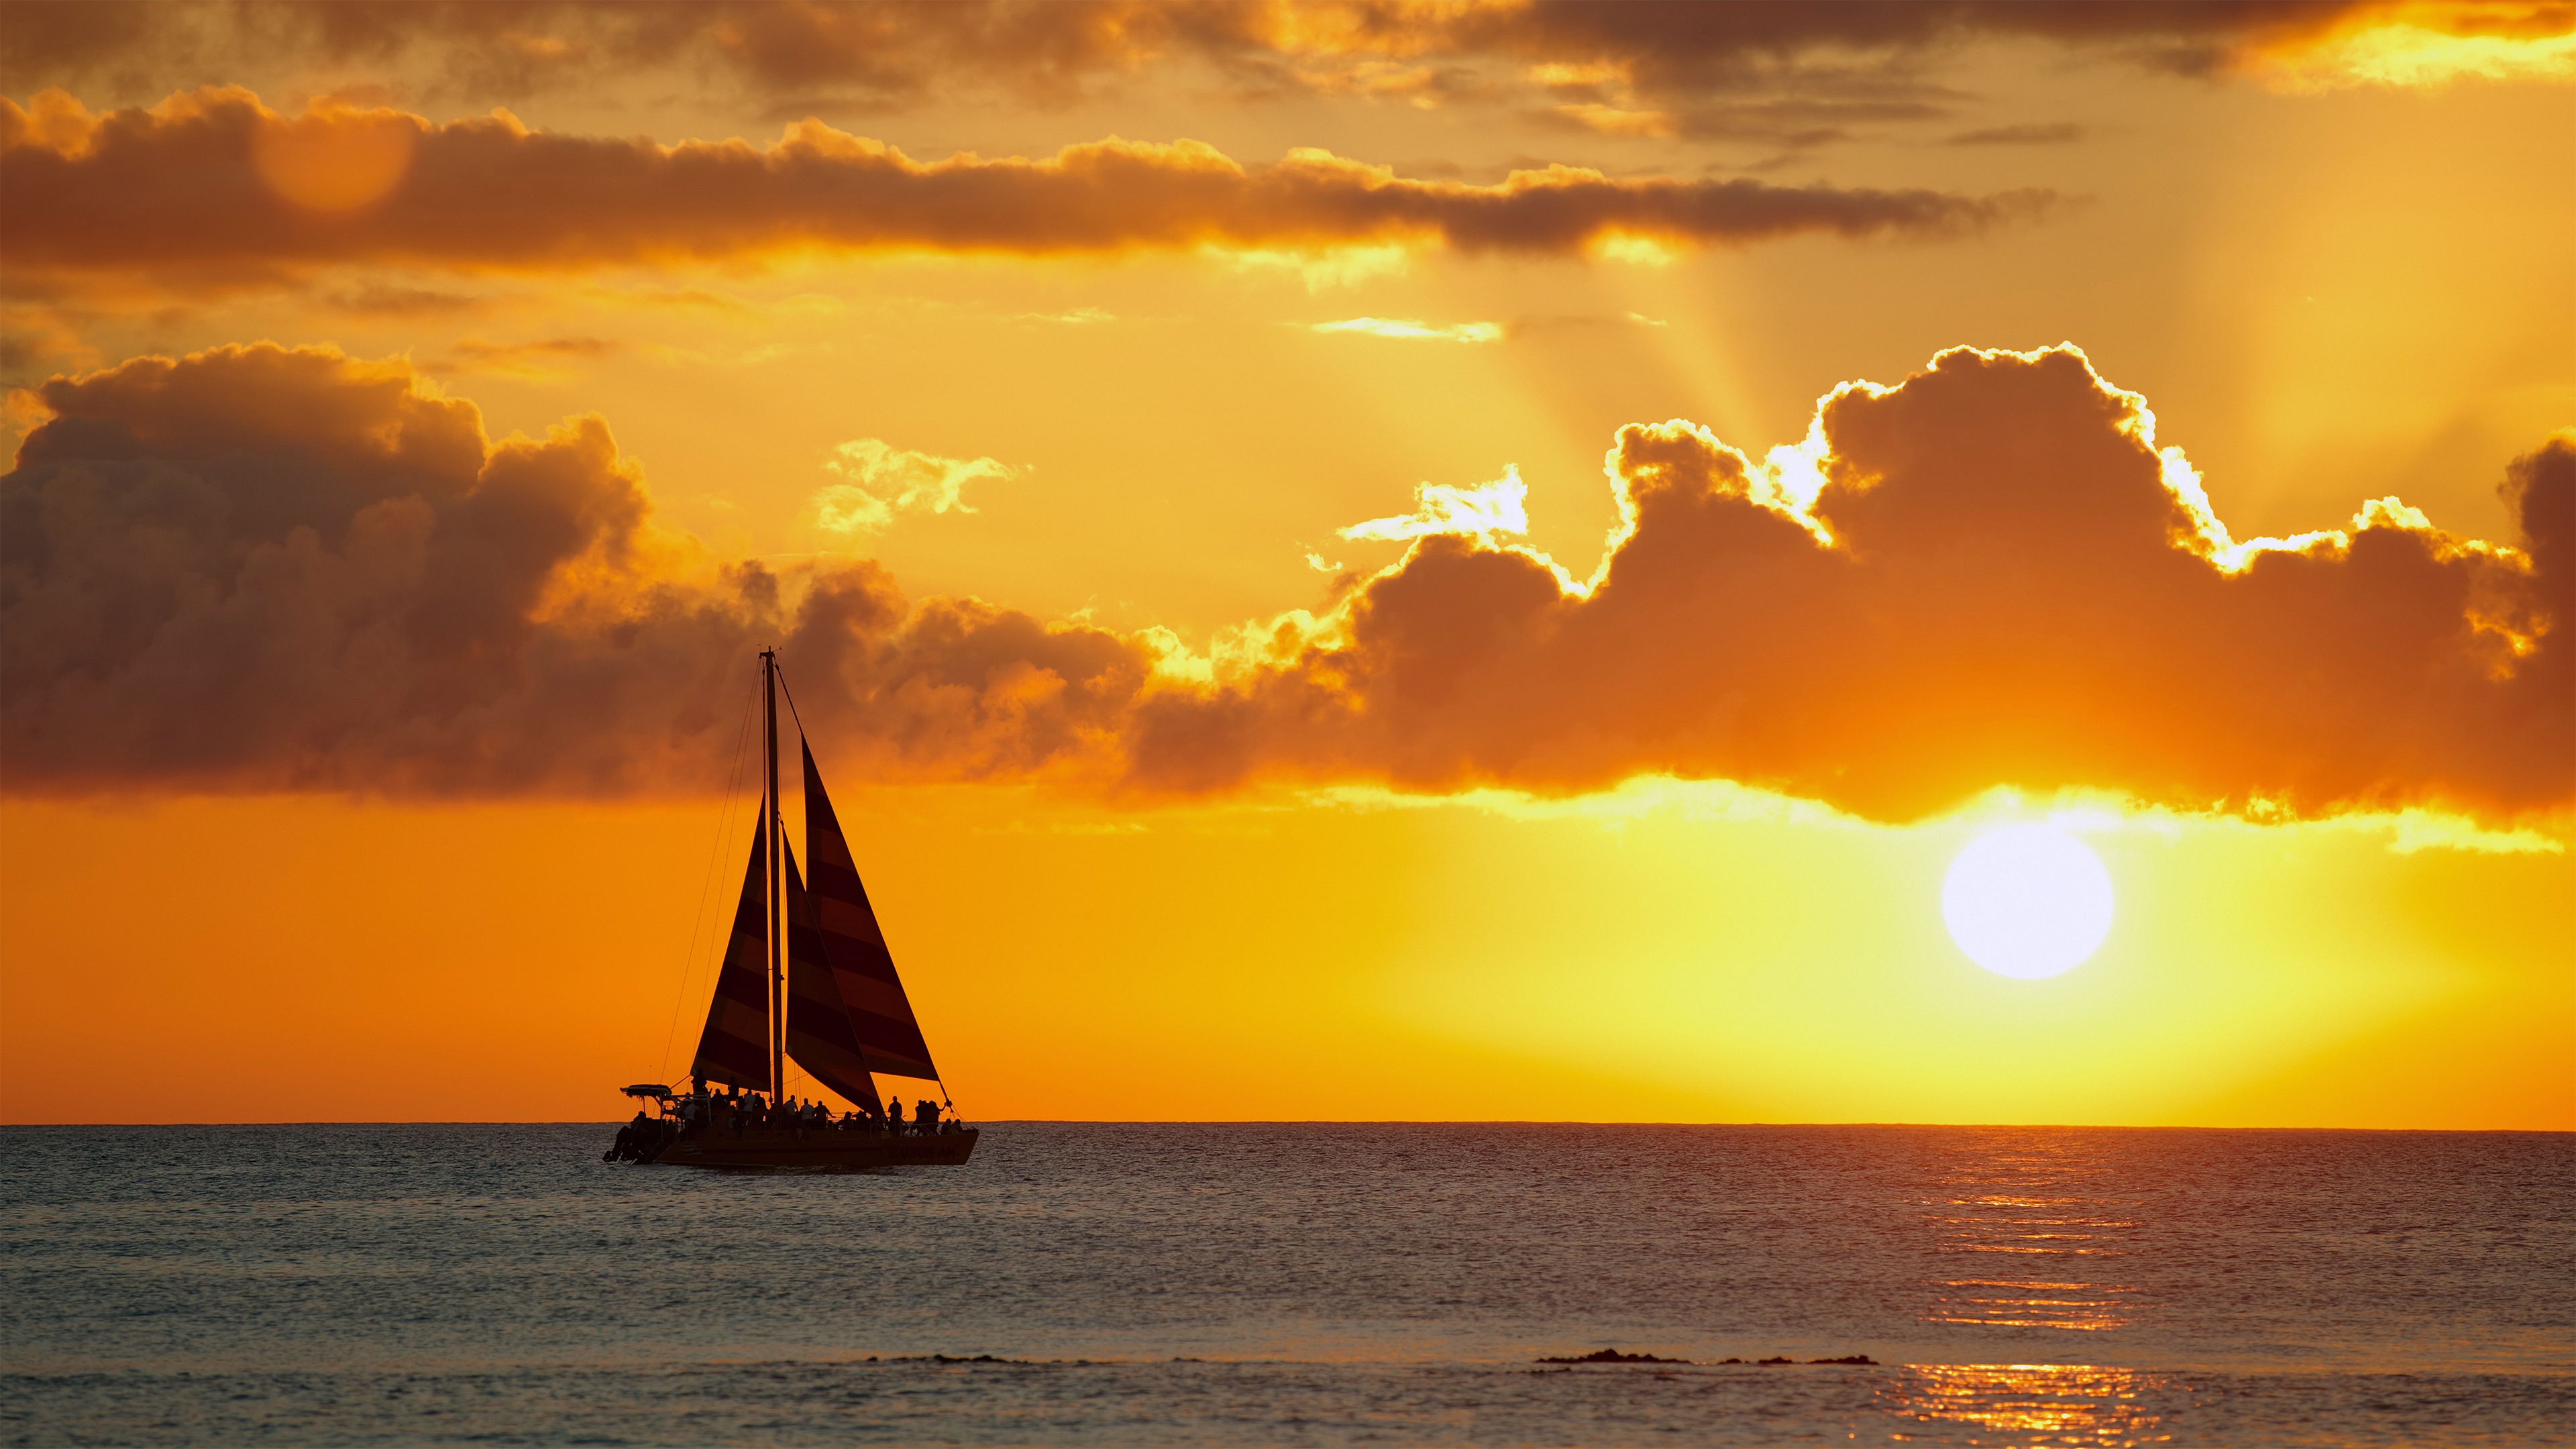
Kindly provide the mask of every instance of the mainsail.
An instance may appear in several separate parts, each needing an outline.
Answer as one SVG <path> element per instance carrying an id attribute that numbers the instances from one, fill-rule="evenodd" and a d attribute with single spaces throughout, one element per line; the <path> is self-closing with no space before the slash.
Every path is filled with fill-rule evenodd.
<path id="1" fill-rule="evenodd" d="M 763 842 L 756 831 L 736 918 L 718 974 L 704 1030 L 691 1068 L 692 1075 L 741 1089 L 768 1091 L 771 1066 L 767 1032 L 768 1013 L 767 912 L 764 896 Z"/>
<path id="2" fill-rule="evenodd" d="M 802 748 L 806 806 L 811 915 L 831 979 L 866 1072 L 933 1080 L 939 1075 L 899 977 L 808 746 Z M 830 1082 L 821 1069 L 801 1055 L 796 1059 L 821 1079 Z"/>

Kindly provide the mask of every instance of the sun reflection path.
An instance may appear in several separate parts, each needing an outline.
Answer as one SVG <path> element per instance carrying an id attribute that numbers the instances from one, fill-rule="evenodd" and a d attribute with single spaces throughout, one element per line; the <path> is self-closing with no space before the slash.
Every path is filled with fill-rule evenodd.
<path id="1" fill-rule="evenodd" d="M 2101 1194 L 2102 1165 L 2074 1143 L 2025 1146 L 2016 1151 L 1974 1157 L 1941 1183 L 1946 1193 L 1923 1204 L 1935 1251 L 1954 1266 L 1932 1282 L 1923 1320 L 1933 1323 L 2089 1331 L 2121 1329 L 2135 1321 L 2137 1284 L 2121 1280 L 2116 1263 L 2130 1254 L 2134 1203 Z"/>
<path id="2" fill-rule="evenodd" d="M 2174 1387 L 2151 1374 L 2132 1369 L 2086 1365 L 1912 1365 L 1881 1383 L 1875 1403 L 1883 1413 L 1918 1424 L 1929 1432 L 1892 1434 L 1895 1440 L 1933 1439 L 1960 1442 L 1938 1427 L 1963 1426 L 2002 1437 L 1971 1436 L 1965 1443 L 1983 1446 L 2129 1446 L 2161 1443 L 2172 1436 L 2158 1432 L 2165 1415 L 2140 1400 Z"/>

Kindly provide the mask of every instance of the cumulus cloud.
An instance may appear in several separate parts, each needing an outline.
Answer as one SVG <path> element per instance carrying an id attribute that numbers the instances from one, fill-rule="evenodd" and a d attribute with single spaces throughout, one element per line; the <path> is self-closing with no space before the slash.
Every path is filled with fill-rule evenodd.
<path id="1" fill-rule="evenodd" d="M 574 418 L 541 438 L 487 439 L 475 408 L 427 389 L 407 362 L 357 362 L 329 349 L 258 346 L 136 361 L 36 390 L 50 416 L 28 436 L 0 486 L 0 783 L 15 793 L 147 789 L 327 789 L 394 794 L 593 793 L 707 789 L 718 782 L 760 647 L 784 649 L 804 715 L 852 761 L 881 776 L 1024 777 L 1114 769 L 1119 727 L 1154 663 L 1147 643 L 956 598 L 909 604 L 874 564 L 840 563 L 792 574 L 705 559 L 685 536 L 657 527 L 643 482 L 598 417 Z"/>
<path id="2" fill-rule="evenodd" d="M 1021 472 L 990 457 L 963 460 L 895 448 L 879 439 L 863 438 L 838 444 L 838 457 L 826 462 L 825 468 L 844 480 L 817 491 L 810 500 L 818 527 L 840 534 L 880 533 L 904 513 L 976 512 L 962 497 L 965 485 L 979 479 L 1005 480 Z"/>
<path id="3" fill-rule="evenodd" d="M 2518 548 L 2446 535 L 2396 499 L 2367 502 L 2347 525 L 2288 540 L 2234 540 L 2179 451 L 2159 446 L 2143 400 L 2106 385 L 2072 347 L 2030 354 L 1951 351 L 1899 387 L 1847 385 L 1822 402 L 1810 441 L 1756 461 L 1686 421 L 1623 428 L 1607 462 L 1623 520 L 1598 573 L 1583 582 L 1459 508 L 1452 527 L 1426 497 L 1408 556 L 1353 591 L 1330 618 L 1266 636 L 1267 660 L 1203 693 L 1146 700 L 1130 752 L 1137 779 L 1174 791 L 1218 790 L 1253 780 L 1369 781 L 1436 793 L 1496 784 L 1548 794 L 1592 790 L 1645 772 L 1744 781 L 1882 819 L 1913 819 L 1994 787 L 2111 789 L 2157 805 L 2309 814 L 2434 804 L 2491 816 L 2566 807 L 2576 788 L 2576 437 L 2560 437 L 2512 466 L 2506 486 Z"/>
<path id="4" fill-rule="evenodd" d="M 880 778 L 1050 779 L 1147 795 L 1357 785 L 1575 795 L 1646 775 L 1729 780 L 1891 821 L 1933 814 L 1992 788 L 2113 790 L 2153 806 L 2278 818 L 2433 808 L 2496 823 L 2576 805 L 2576 434 L 2553 438 L 2505 469 L 2510 544 L 2456 537 L 2398 499 L 2365 500 L 2344 524 L 2287 539 L 2237 539 L 2140 398 L 2105 384 L 2078 351 L 1948 352 L 1896 387 L 1851 383 L 1822 400 L 1808 439 L 1756 459 L 1686 421 L 1624 427 L 1605 461 L 1621 522 L 1588 578 L 1511 539 L 1528 525 L 1517 474 L 1475 488 L 1420 487 L 1412 513 L 1353 525 L 1345 536 L 1403 542 L 1403 557 L 1362 580 L 1336 579 L 1328 612 L 1291 611 L 1195 657 L 1158 629 L 1128 635 L 956 598 L 908 602 L 875 565 L 837 560 L 794 573 L 716 561 L 653 521 L 650 497 L 598 418 L 574 418 L 542 438 L 487 439 L 472 405 L 428 390 L 408 364 L 262 346 L 132 362 L 37 390 L 45 413 L 0 484 L 0 786 L 15 791 L 322 788 L 423 794 L 703 789 L 720 769 L 756 647 L 780 644 L 816 737 Z M 958 459 L 902 463 L 883 445 L 846 459 L 879 498 L 941 497 Z"/>
<path id="5" fill-rule="evenodd" d="M 1439 340 L 1469 342 L 1501 341 L 1505 329 L 1498 323 L 1475 322 L 1438 326 L 1415 320 L 1364 317 L 1311 324 L 1311 331 L 1328 334 L 1354 334 L 1402 340 Z"/>
<path id="6" fill-rule="evenodd" d="M 0 253 L 18 286 L 132 287 L 147 274 L 161 288 L 262 286 L 342 263 L 546 271 L 616 265 L 904 250 L 1042 256 L 1164 249 L 1291 255 L 1402 247 L 1575 256 L 1626 240 L 1683 248 L 1799 236 L 1946 238 L 2037 217 L 2053 203 L 2044 190 L 1982 196 L 1654 177 L 1618 179 L 1570 166 L 1517 172 L 1495 186 L 1413 179 L 1322 151 L 1301 149 L 1268 166 L 1248 167 L 1201 143 L 1093 142 L 1038 160 L 960 155 L 929 163 L 809 118 L 772 145 L 573 136 L 529 129 L 504 113 L 438 125 L 398 111 L 329 108 L 290 120 L 237 87 L 178 94 L 155 108 L 93 115 L 60 91 L 0 104 Z M 406 137 L 396 169 L 387 136 Z"/>

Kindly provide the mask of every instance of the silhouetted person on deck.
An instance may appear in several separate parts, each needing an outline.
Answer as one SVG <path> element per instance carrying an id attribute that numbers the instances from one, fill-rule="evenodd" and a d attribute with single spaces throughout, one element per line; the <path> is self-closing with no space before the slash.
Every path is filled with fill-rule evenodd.
<path id="1" fill-rule="evenodd" d="M 915 1105 L 915 1131 L 922 1135 L 931 1135 L 935 1133 L 939 1109 L 937 1104 L 928 1099 L 921 1099 Z"/>
<path id="2" fill-rule="evenodd" d="M 903 1114 L 900 1098 L 890 1096 L 887 1102 L 884 1115 L 887 1130 L 892 1133 L 900 1134 L 903 1126 Z"/>

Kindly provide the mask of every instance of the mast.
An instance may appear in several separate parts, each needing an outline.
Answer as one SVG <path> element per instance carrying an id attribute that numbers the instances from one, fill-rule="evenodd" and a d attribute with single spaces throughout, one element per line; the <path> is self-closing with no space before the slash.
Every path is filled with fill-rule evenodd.
<path id="1" fill-rule="evenodd" d="M 775 649 L 761 651 L 763 666 L 765 802 L 762 822 L 765 864 L 764 890 L 768 911 L 767 943 L 770 971 L 768 1042 L 770 1050 L 770 1100 L 774 1106 L 784 1100 L 784 924 L 780 916 L 784 873 L 780 850 L 782 822 L 778 788 Z"/>

